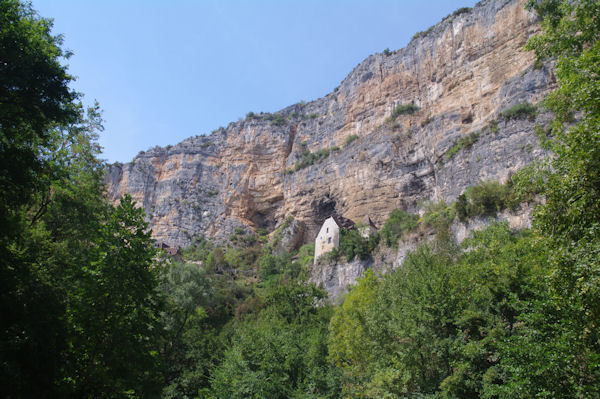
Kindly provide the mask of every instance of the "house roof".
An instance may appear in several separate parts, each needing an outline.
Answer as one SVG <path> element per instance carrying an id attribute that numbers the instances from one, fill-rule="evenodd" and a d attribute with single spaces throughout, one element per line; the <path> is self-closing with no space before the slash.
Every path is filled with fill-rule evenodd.
<path id="1" fill-rule="evenodd" d="M 351 230 L 355 229 L 355 223 L 351 220 L 344 217 L 338 214 L 332 214 L 331 216 L 339 227 L 347 230 Z"/>

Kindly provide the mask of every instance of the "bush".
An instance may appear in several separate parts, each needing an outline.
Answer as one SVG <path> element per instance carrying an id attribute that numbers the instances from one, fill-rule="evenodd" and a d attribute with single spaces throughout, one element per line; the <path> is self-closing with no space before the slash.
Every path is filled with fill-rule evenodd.
<path id="1" fill-rule="evenodd" d="M 451 16 L 453 17 L 466 13 L 470 13 L 472 10 L 472 8 L 470 7 L 462 7 L 452 13 Z"/>
<path id="2" fill-rule="evenodd" d="M 272 125 L 279 126 L 283 125 L 287 122 L 286 121 L 285 117 L 281 114 L 275 114 L 272 119 L 271 122 Z"/>
<path id="3" fill-rule="evenodd" d="M 389 48 L 386 48 L 383 52 L 384 55 L 386 56 L 390 56 L 392 53 Z"/>
<path id="4" fill-rule="evenodd" d="M 427 30 L 418 32 L 413 35 L 412 40 L 414 40 L 425 36 L 434 30 L 434 26 L 432 26 L 427 29 Z"/>
<path id="5" fill-rule="evenodd" d="M 348 261 L 352 261 L 356 255 L 362 260 L 368 259 L 371 254 L 379 242 L 379 237 L 376 235 L 366 238 L 361 236 L 358 230 L 348 230 L 342 229 L 340 233 L 340 242 L 339 251 L 345 256 Z"/>
<path id="6" fill-rule="evenodd" d="M 413 230 L 418 226 L 418 216 L 413 214 L 408 213 L 402 210 L 396 209 L 391 213 L 380 232 L 381 237 L 388 247 L 397 248 L 398 246 L 398 241 L 405 232 Z"/>
<path id="7" fill-rule="evenodd" d="M 344 146 L 347 146 L 359 138 L 359 136 L 355 134 L 353 134 L 345 138 L 344 142 Z"/>
<path id="8" fill-rule="evenodd" d="M 259 272 L 259 276 L 262 281 L 267 281 L 270 277 L 281 273 L 285 267 L 286 264 L 289 260 L 287 254 L 280 256 L 274 255 L 270 253 L 267 253 L 259 259 L 258 264 Z"/>
<path id="9" fill-rule="evenodd" d="M 294 172 L 312 165 L 316 162 L 319 162 L 328 157 L 332 152 L 341 150 L 336 146 L 329 148 L 324 148 L 317 151 L 313 153 L 306 148 L 308 143 L 304 141 L 300 143 L 302 151 L 298 154 L 298 158 L 293 168 L 292 169 L 288 169 L 283 173 L 290 174 L 294 173 Z"/>
<path id="10" fill-rule="evenodd" d="M 426 204 L 425 208 L 425 212 L 423 216 L 423 220 L 425 224 L 437 230 L 448 228 L 453 221 L 456 215 L 456 212 L 454 207 L 448 205 L 443 201 L 435 203 L 431 202 Z"/>
<path id="11" fill-rule="evenodd" d="M 466 136 L 460 138 L 446 153 L 446 159 L 449 160 L 455 156 L 460 150 L 465 149 L 470 149 L 473 144 L 477 142 L 480 136 L 480 132 L 474 132 Z"/>
<path id="12" fill-rule="evenodd" d="M 495 133 L 494 134 L 499 132 L 499 129 L 497 121 L 493 120 L 492 121 L 491 120 L 487 126 L 487 127 L 491 133 Z"/>
<path id="13" fill-rule="evenodd" d="M 411 115 L 418 111 L 421 108 L 411 103 L 409 104 L 401 104 L 395 107 L 393 111 L 391 116 L 392 120 L 397 118 L 398 116 L 403 115 Z"/>
<path id="14" fill-rule="evenodd" d="M 513 119 L 517 119 L 521 120 L 529 118 L 530 119 L 534 118 L 537 112 L 537 107 L 527 102 L 517 104 L 501 112 L 501 114 L 505 119 L 509 120 Z"/>
<path id="15" fill-rule="evenodd" d="M 459 196 L 455 205 L 457 214 L 462 221 L 470 217 L 481 216 L 491 216 L 495 217 L 497 213 L 506 207 L 506 201 L 510 193 L 510 189 L 506 186 L 494 181 L 488 181 L 468 188 L 463 195 Z"/>

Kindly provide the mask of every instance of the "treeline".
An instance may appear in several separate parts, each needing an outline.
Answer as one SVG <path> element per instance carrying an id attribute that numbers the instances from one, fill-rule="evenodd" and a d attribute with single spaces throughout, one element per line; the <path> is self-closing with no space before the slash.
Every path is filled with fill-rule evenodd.
<path id="1" fill-rule="evenodd" d="M 543 32 L 527 44 L 542 59 L 555 58 L 558 89 L 544 103 L 556 115 L 551 139 L 544 138 L 557 156 L 528 169 L 506 185 L 489 182 L 466 191 L 454 205 L 432 204 L 421 219 L 401 211 L 394 212 L 376 239 L 360 241 L 357 233 L 344 232 L 342 254 L 348 258 L 370 252 L 378 245 L 395 245 L 404 233 L 423 223 L 439 231 L 436 239 L 408 255 L 400 268 L 382 277 L 368 271 L 338 306 L 329 305 L 324 291 L 307 283 L 315 247 L 305 246 L 291 254 L 281 250 L 277 231 L 270 238 L 237 230 L 226 246 L 200 239 L 183 253 L 186 262 L 171 262 L 155 251 L 141 210 L 126 196 L 114 207 L 103 198 L 103 163 L 98 160 L 97 134 L 102 128 L 98 107 L 85 111 L 71 88 L 59 37 L 50 34 L 51 23 L 17 0 L 0 0 L 0 197 L 0 395 L 7 398 L 159 398 L 591 398 L 600 396 L 600 100 L 600 18 L 597 0 L 528 2 L 541 18 Z M 515 233 L 503 224 L 494 224 L 457 246 L 444 231 L 453 219 L 490 215 L 538 194 L 546 199 L 535 211 L 533 230 Z"/>

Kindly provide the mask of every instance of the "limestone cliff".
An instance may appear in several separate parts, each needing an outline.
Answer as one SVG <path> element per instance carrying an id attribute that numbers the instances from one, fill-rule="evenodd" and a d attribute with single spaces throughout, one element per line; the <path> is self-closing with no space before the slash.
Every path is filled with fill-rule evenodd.
<path id="1" fill-rule="evenodd" d="M 524 9 L 524 0 L 484 0 L 468 12 L 456 13 L 415 38 L 403 49 L 387 54 L 371 55 L 354 69 L 331 94 L 306 104 L 295 104 L 274 114 L 259 114 L 231 124 L 208 135 L 192 137 L 172 147 L 154 149 L 138 154 L 131 163 L 110 165 L 106 177 L 109 196 L 114 200 L 128 192 L 145 208 L 155 237 L 169 244 L 186 245 L 197 235 L 228 237 L 234 227 L 274 229 L 290 214 L 303 223 L 305 241 L 313 240 L 322 221 L 333 212 L 359 222 L 367 214 L 380 225 L 394 208 L 413 210 L 422 199 L 453 200 L 467 187 L 485 179 L 502 179 L 542 154 L 532 127 L 542 120 L 506 120 L 499 117 L 502 110 L 521 102 L 538 103 L 552 87 L 553 79 L 550 67 L 534 68 L 534 54 L 522 50 L 526 40 L 539 29 L 534 15 Z M 450 157 L 448 152 L 460 138 L 480 131 L 478 142 Z M 416 113 L 389 118 L 400 104 L 413 104 L 419 108 Z M 305 168 L 293 168 L 298 161 L 304 161 Z M 484 128 L 497 119 L 497 128 Z"/>

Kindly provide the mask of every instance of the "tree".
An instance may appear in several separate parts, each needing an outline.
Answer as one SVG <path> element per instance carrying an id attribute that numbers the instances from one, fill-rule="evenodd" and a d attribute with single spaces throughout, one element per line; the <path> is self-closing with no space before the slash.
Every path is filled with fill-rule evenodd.
<path id="1" fill-rule="evenodd" d="M 52 22 L 46 19 L 39 18 L 29 5 L 21 3 L 17 0 L 1 0 L 0 5 L 0 58 L 2 62 L 2 72 L 0 76 L 0 194 L 3 199 L 0 209 L 0 228 L 5 229 L 4 233 L 11 231 L 6 222 L 10 212 L 8 208 L 26 203 L 31 195 L 45 182 L 36 177 L 47 165 L 47 160 L 44 156 L 46 151 L 51 148 L 55 139 L 53 129 L 56 125 L 74 123 L 80 116 L 74 105 L 77 95 L 68 85 L 73 79 L 67 72 L 67 67 L 61 63 L 70 55 L 61 49 L 62 40 L 60 36 L 51 35 Z"/>
<path id="2" fill-rule="evenodd" d="M 207 316 L 205 309 L 209 298 L 213 295 L 210 283 L 204 271 L 197 264 L 175 263 L 171 264 L 163 274 L 161 281 L 161 292 L 165 294 L 167 305 L 162 315 L 163 332 L 159 351 L 164 379 L 163 397 L 174 398 L 194 397 L 200 389 L 209 387 L 208 375 L 217 346 L 214 335 L 209 326 L 205 323 Z"/>
<path id="3" fill-rule="evenodd" d="M 0 393 L 5 397 L 56 397 L 56 380 L 60 378 L 61 355 L 67 347 L 64 292 L 57 283 L 55 272 L 63 266 L 51 233 L 37 222 L 48 207 L 51 181 L 56 181 L 61 172 L 55 161 L 62 157 L 52 152 L 60 146 L 60 131 L 81 121 L 81 110 L 75 102 L 78 95 L 67 86 L 72 81 L 63 62 L 68 55 L 60 48 L 61 38 L 50 34 L 51 22 L 37 16 L 30 6 L 15 0 L 0 0 L 0 199 L 0 305 Z"/>
<path id="4" fill-rule="evenodd" d="M 104 163 L 98 159 L 97 133 L 103 129 L 98 105 L 86 111 L 78 101 L 79 95 L 68 87 L 72 79 L 64 63 L 69 54 L 61 48 L 61 37 L 51 35 L 51 21 L 38 17 L 31 7 L 16 0 L 0 0 L 0 188 L 0 314 L 0 396 L 10 398 L 33 397 L 119 397 L 136 395 L 150 397 L 157 391 L 155 378 L 157 314 L 161 307 L 160 296 L 156 296 L 157 270 L 153 265 L 154 250 L 143 214 L 127 196 L 116 209 L 109 205 L 103 194 Z"/>
<path id="5" fill-rule="evenodd" d="M 126 195 L 121 200 L 119 205 L 111 210 L 99 228 L 90 249 L 88 262 L 74 270 L 68 281 L 73 286 L 68 291 L 67 317 L 72 331 L 66 373 L 68 381 L 76 395 L 82 397 L 123 397 L 133 394 L 151 397 L 153 391 L 158 389 L 155 371 L 157 359 L 155 351 L 158 331 L 157 315 L 161 307 L 161 298 L 157 295 L 158 269 L 152 266 L 155 253 L 143 210 L 136 207 L 130 196 Z"/>
<path id="6" fill-rule="evenodd" d="M 534 223 L 550 251 L 550 298 L 537 304 L 526 317 L 523 332 L 511 343 L 518 345 L 507 351 L 503 365 L 505 386 L 512 389 L 507 395 L 514 397 L 598 397 L 600 382 L 600 257 L 600 42 L 600 3 L 595 0 L 530 0 L 527 7 L 535 10 L 541 18 L 543 32 L 529 41 L 528 48 L 535 50 L 539 60 L 555 58 L 558 89 L 547 98 L 545 105 L 557 115 L 553 125 L 555 139 L 552 148 L 557 156 L 546 163 L 546 203 L 539 208 L 534 217 Z M 534 345 L 537 349 L 526 354 Z"/>
<path id="7" fill-rule="evenodd" d="M 338 390 L 336 372 L 327 359 L 327 327 L 332 310 L 327 306 L 317 306 L 324 296 L 324 292 L 313 287 L 293 282 L 288 285 L 276 286 L 266 299 L 267 306 L 256 319 L 246 320 L 236 325 L 231 343 L 225 353 L 222 364 L 214 370 L 212 381 L 212 392 L 215 398 L 287 398 L 291 397 L 320 398 L 336 397 Z"/>
<path id="8" fill-rule="evenodd" d="M 368 269 L 363 276 L 357 280 L 357 285 L 352 288 L 340 306 L 336 308 L 329 325 L 329 349 L 330 357 L 336 366 L 343 371 L 344 379 L 343 390 L 344 394 L 353 397 L 362 397 L 364 385 L 372 373 L 372 369 L 376 362 L 377 351 L 372 346 L 377 346 L 370 331 L 370 324 L 368 319 L 377 311 L 374 306 L 380 283 L 372 270 Z"/>

